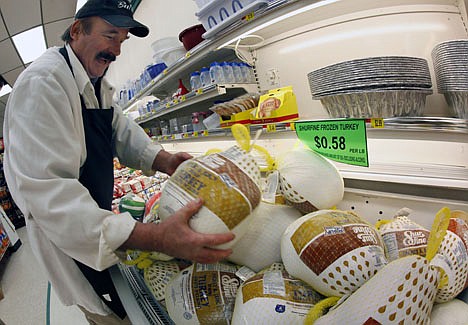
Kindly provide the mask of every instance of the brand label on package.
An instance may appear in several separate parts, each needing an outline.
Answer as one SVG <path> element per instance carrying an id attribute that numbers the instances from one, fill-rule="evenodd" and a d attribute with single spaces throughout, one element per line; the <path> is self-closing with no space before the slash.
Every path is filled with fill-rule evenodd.
<path id="1" fill-rule="evenodd" d="M 299 139 L 311 149 L 320 154 L 332 160 L 347 164 L 369 167 L 368 158 L 367 140 L 365 119 L 347 119 L 345 120 L 331 120 L 303 121 L 295 122 L 296 133 Z"/>

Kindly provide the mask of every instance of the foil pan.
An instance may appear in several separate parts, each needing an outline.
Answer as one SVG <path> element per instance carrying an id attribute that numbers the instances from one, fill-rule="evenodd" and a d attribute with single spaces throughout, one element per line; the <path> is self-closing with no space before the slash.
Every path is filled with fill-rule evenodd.
<path id="1" fill-rule="evenodd" d="M 328 96 L 320 97 L 321 102 L 332 118 L 384 118 L 406 116 L 422 116 L 425 106 L 426 100 L 426 96 L 431 94 L 433 90 L 387 90 L 375 91 L 364 91 L 344 93 Z"/>
<path id="2" fill-rule="evenodd" d="M 468 91 L 448 91 L 443 94 L 451 110 L 453 115 L 453 116 L 459 118 L 464 119 L 468 119 Z"/>

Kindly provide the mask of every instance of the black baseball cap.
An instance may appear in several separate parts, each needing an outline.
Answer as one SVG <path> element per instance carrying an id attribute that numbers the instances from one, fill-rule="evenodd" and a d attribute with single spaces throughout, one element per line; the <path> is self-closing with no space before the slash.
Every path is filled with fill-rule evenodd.
<path id="1" fill-rule="evenodd" d="M 148 35 L 149 31 L 148 27 L 133 19 L 133 13 L 131 9 L 131 3 L 127 0 L 88 0 L 75 15 L 75 19 L 79 19 L 88 17 L 97 16 L 105 20 L 113 26 L 121 28 L 129 28 L 130 33 L 138 37 L 144 37 Z"/>

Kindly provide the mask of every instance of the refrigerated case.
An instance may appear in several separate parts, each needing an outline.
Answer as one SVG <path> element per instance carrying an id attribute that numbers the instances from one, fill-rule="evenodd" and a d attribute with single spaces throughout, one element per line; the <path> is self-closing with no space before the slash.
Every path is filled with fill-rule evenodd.
<path id="1" fill-rule="evenodd" d="M 427 98 L 423 116 L 385 118 L 383 128 L 366 125 L 369 167 L 336 163 L 345 181 L 345 197 L 337 208 L 356 211 L 371 222 L 390 217 L 403 206 L 414 210 L 413 220 L 430 229 L 435 213 L 444 206 L 454 209 L 468 210 L 468 121 L 452 116 L 444 97 L 437 90 L 431 52 L 435 45 L 446 40 L 468 38 L 466 1 L 419 0 L 403 1 L 391 0 L 365 1 L 361 0 L 333 1 L 304 1 L 272 1 L 254 12 L 253 18 L 238 21 L 196 47 L 148 85 L 126 108 L 131 110 L 136 101 L 150 94 L 157 95 L 170 93 L 179 78 L 188 78 L 190 73 L 212 61 L 236 59 L 235 52 L 240 50 L 255 68 L 257 80 L 255 87 L 260 91 L 291 85 L 297 98 L 300 120 L 315 120 L 330 119 L 319 100 L 312 99 L 307 76 L 309 72 L 327 65 L 352 59 L 376 56 L 412 56 L 428 60 L 434 93 Z M 141 323 L 145 318 L 148 323 L 170 322 L 166 313 L 155 304 L 138 271 L 126 266 L 114 270 L 115 279 L 119 282 L 119 290 L 129 303 L 129 315 Z M 226 149 L 236 143 L 228 129 L 210 130 L 206 135 L 179 133 L 157 138 L 168 151 L 186 151 L 198 156 L 212 148 Z M 140 120 L 141 127 L 149 127 L 160 119 L 176 117 L 202 109 L 209 109 L 212 100 L 239 88 L 241 94 L 247 90 L 231 85 L 225 93 L 216 86 L 216 90 L 201 97 L 187 98 L 181 103 Z M 287 151 L 298 143 L 297 135 L 290 125 L 278 124 L 273 129 L 261 126 L 251 127 L 252 135 L 259 127 L 263 130 L 258 142 L 274 156 Z M 235 43 L 249 46 L 235 47 Z"/>

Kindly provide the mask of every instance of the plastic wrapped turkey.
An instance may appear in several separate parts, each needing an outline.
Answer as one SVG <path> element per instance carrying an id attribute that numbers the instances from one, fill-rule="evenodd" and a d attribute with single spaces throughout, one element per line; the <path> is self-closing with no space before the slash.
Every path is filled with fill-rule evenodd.
<path id="1" fill-rule="evenodd" d="M 152 293 L 155 299 L 161 301 L 165 299 L 165 290 L 167 285 L 171 279 L 179 273 L 181 269 L 188 267 L 189 266 L 177 260 L 172 260 L 170 261 L 156 261 L 152 263 L 152 265 L 144 269 L 144 281 L 146 285 Z"/>
<path id="2" fill-rule="evenodd" d="M 333 163 L 320 155 L 306 148 L 298 148 L 293 150 L 286 152 L 277 159 L 277 168 L 280 176 L 279 179 L 280 192 L 284 197 L 288 204 L 292 205 L 305 214 L 321 209 L 327 209 L 331 208 L 342 200 L 344 193 L 344 183 L 341 175 Z"/>
<path id="3" fill-rule="evenodd" d="M 252 218 L 247 231 L 243 236 L 232 248 L 233 252 L 227 259 L 239 265 L 244 265 L 248 267 L 253 271 L 258 272 L 276 262 L 281 262 L 281 236 L 289 225 L 294 221 L 301 217 L 301 213 L 292 207 L 284 205 L 273 204 L 261 202 L 252 215 Z"/>
<path id="4" fill-rule="evenodd" d="M 396 215 L 392 220 L 388 220 L 381 222 L 378 228 L 384 242 L 386 255 L 388 261 L 392 261 L 402 257 L 415 254 L 422 256 L 426 256 L 426 251 L 429 235 L 430 234 L 429 230 L 412 221 L 409 217 L 411 211 L 405 208 L 398 211 Z"/>
<path id="5" fill-rule="evenodd" d="M 436 302 L 447 302 L 453 299 L 462 292 L 464 288 L 468 287 L 468 224 L 465 220 L 458 218 L 450 218 L 447 232 L 441 244 L 433 263 L 436 264 L 444 270 L 446 277 L 447 283 L 438 290 L 436 298 Z"/>
<path id="6" fill-rule="evenodd" d="M 217 248 L 229 248 L 246 232 L 251 213 L 260 202 L 261 194 L 259 186 L 260 170 L 253 157 L 246 151 L 237 146 L 234 146 L 225 151 L 194 158 L 183 162 L 169 179 L 163 189 L 159 203 L 159 217 L 163 220 L 169 217 L 177 210 L 195 198 L 200 197 L 204 199 L 204 204 L 197 214 L 190 219 L 190 225 L 193 230 L 202 233 L 217 233 L 232 232 L 236 235 L 236 239 Z"/>
<path id="7" fill-rule="evenodd" d="M 342 324 L 352 325 L 373 324 L 428 324 L 434 301 L 440 277 L 438 269 L 430 264 L 426 258 L 416 255 L 412 255 L 395 260 L 387 265 L 343 302 L 313 323 L 317 325 Z"/>
<path id="8" fill-rule="evenodd" d="M 253 276 L 243 283 L 237 294 L 232 324 L 237 325 L 264 324 L 303 324 L 305 317 L 312 306 L 324 297 L 315 291 L 303 281 L 291 277 L 285 270 L 281 263 L 277 263 Z"/>
<path id="9" fill-rule="evenodd" d="M 373 276 L 387 263 L 381 238 L 377 230 L 355 213 L 336 210 L 321 210 L 301 217 L 290 225 L 282 236 L 281 249 L 282 260 L 289 274 L 304 281 L 309 284 L 316 290 L 326 296 L 342 296 L 353 292 Z"/>
<path id="10" fill-rule="evenodd" d="M 208 264 L 203 264 L 195 263 L 172 278 L 166 287 L 165 300 L 168 313 L 175 324 L 230 324 L 232 318 L 237 291 L 241 284 L 241 280 L 237 277 L 236 273 L 238 269 L 236 266 L 224 263 Z"/>

